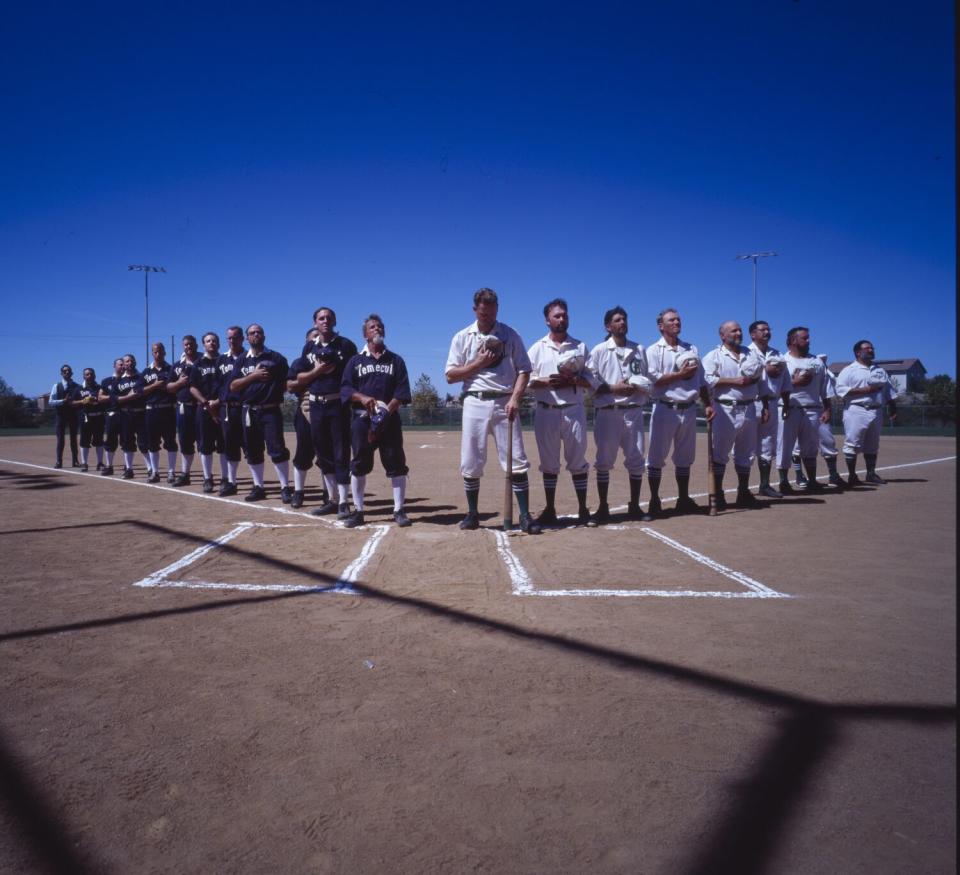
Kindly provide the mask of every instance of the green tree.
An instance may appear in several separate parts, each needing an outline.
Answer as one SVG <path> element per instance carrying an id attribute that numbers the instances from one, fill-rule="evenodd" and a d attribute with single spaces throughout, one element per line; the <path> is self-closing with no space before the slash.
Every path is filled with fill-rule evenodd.
<path id="1" fill-rule="evenodd" d="M 935 409 L 935 414 L 943 426 L 956 421 L 957 383 L 945 374 L 939 374 L 925 381 L 924 392 L 927 403 Z"/>
<path id="2" fill-rule="evenodd" d="M 24 396 L 15 392 L 4 379 L 0 376 L 0 427 L 19 427 L 35 425 L 29 409 L 29 400 Z"/>
<path id="3" fill-rule="evenodd" d="M 432 411 L 439 405 L 440 399 L 439 394 L 427 374 L 421 373 L 412 390 L 411 411 L 411 420 L 413 424 L 423 425 L 431 423 Z"/>

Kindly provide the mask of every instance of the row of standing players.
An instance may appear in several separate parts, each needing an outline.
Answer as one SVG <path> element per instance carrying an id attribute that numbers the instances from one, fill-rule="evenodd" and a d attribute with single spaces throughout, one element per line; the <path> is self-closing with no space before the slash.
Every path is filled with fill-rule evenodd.
<path id="1" fill-rule="evenodd" d="M 629 517 L 648 521 L 663 513 L 659 493 L 662 468 L 671 449 L 678 489 L 677 513 L 700 510 L 689 494 L 690 469 L 694 461 L 698 400 L 712 426 L 711 453 L 720 509 L 726 508 L 722 483 L 731 453 L 738 479 L 737 506 L 759 507 L 747 484 L 756 457 L 763 496 L 776 499 L 794 491 L 787 478 L 792 458 L 799 458 L 798 479 L 810 492 L 825 488 L 816 479 L 817 453 L 824 454 L 834 488 L 861 485 L 856 473 L 857 454 L 864 453 L 868 483 L 883 483 L 875 470 L 883 405 L 895 416 L 895 391 L 886 372 L 874 365 L 874 346 L 864 339 L 853 346 L 856 359 L 835 379 L 820 356 L 811 356 L 809 329 L 799 326 L 788 330 L 785 356 L 770 345 L 770 326 L 761 320 L 750 325 L 751 345 L 743 346 L 742 328 L 732 319 L 719 326 L 720 344 L 701 359 L 696 347 L 680 339 L 681 315 L 670 307 L 656 316 L 661 338 L 647 349 L 627 338 L 628 313 L 616 306 L 603 315 L 607 338 L 591 350 L 569 334 L 569 309 L 559 297 L 543 306 L 547 334 L 528 349 L 514 330 L 498 320 L 497 293 L 484 287 L 473 294 L 475 321 L 454 336 L 446 365 L 447 382 L 464 384 L 461 468 L 468 509 L 460 528 L 479 528 L 478 496 L 489 436 L 493 436 L 502 468 L 506 471 L 508 433 L 513 432 L 511 480 L 522 530 L 532 535 L 557 522 L 555 498 L 562 453 L 578 499 L 578 522 L 591 527 L 609 521 L 609 476 L 621 450 L 630 485 Z M 147 460 L 149 482 L 158 482 L 161 443 L 168 454 L 168 480 L 177 486 L 190 484 L 195 444 L 200 448 L 204 492 L 213 492 L 213 452 L 220 453 L 221 495 L 235 495 L 241 450 L 245 455 L 254 481 L 247 501 L 263 500 L 264 449 L 275 465 L 283 502 L 302 507 L 306 475 L 316 460 L 325 483 L 318 515 L 336 514 L 349 528 L 363 524 L 365 480 L 377 449 L 393 490 L 395 522 L 410 525 L 404 509 L 407 470 L 398 409 L 412 398 L 404 359 L 386 348 L 384 321 L 374 313 L 364 321 L 362 350 L 337 332 L 335 311 L 318 307 L 301 356 L 288 366 L 285 357 L 266 348 L 262 325 L 247 328 L 248 351 L 239 326 L 227 329 L 228 353 L 220 354 L 217 334 L 204 334 L 202 356 L 192 335 L 184 338 L 184 355 L 173 365 L 166 362 L 163 344 L 153 344 L 153 365 L 138 373 L 133 355 L 115 361 L 115 374 L 98 385 L 90 368 L 79 385 L 66 373 L 50 395 L 58 411 L 57 465 L 62 463 L 64 424 L 74 410 L 82 412 L 80 466 L 86 471 L 90 445 L 96 447 L 101 473 L 113 474 L 112 457 L 119 443 L 124 455 L 124 477 L 133 477 L 133 453 L 139 448 Z M 528 388 L 537 402 L 534 420 L 546 506 L 536 519 L 529 511 L 529 469 L 520 428 L 508 429 Z M 584 399 L 594 396 L 598 509 L 592 516 L 587 506 L 587 435 Z M 284 443 L 281 404 L 285 390 L 298 395 L 293 487 L 289 482 L 289 452 Z M 829 426 L 831 397 L 843 398 L 847 483 L 836 469 L 838 450 Z M 639 506 L 643 471 L 647 471 L 650 495 L 646 512 Z M 643 427 L 643 407 L 653 402 L 648 434 Z M 181 473 L 174 473 L 178 439 L 182 453 Z M 773 465 L 779 472 L 779 491 L 770 484 Z"/>

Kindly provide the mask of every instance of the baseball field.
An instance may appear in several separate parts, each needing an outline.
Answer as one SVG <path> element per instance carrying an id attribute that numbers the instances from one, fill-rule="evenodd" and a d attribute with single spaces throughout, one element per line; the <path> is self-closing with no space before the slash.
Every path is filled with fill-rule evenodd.
<path id="1" fill-rule="evenodd" d="M 0 667 L 0 871 L 94 873 L 639 873 L 950 873 L 956 867 L 956 446 L 953 438 L 885 436 L 878 465 L 887 485 L 784 499 L 764 509 L 636 522 L 624 518 L 628 482 L 621 469 L 611 479 L 614 524 L 596 529 L 565 525 L 538 536 L 499 533 L 503 477 L 490 465 L 481 487 L 482 530 L 458 530 L 464 510 L 457 432 L 408 432 L 410 529 L 392 525 L 389 483 L 376 468 L 368 481 L 367 526 L 351 530 L 312 515 L 319 478 L 312 472 L 303 511 L 284 507 L 268 464 L 269 501 L 257 504 L 238 499 L 202 495 L 198 478 L 186 489 L 145 484 L 141 458 L 133 482 L 52 468 L 54 437 L 0 437 Z M 563 474 L 558 492 L 558 512 L 577 510 L 570 478 Z M 706 490 L 704 435 L 700 434 L 693 492 Z M 530 478 L 533 511 L 543 506 L 537 473 Z M 675 493 L 668 466 L 661 494 Z"/>

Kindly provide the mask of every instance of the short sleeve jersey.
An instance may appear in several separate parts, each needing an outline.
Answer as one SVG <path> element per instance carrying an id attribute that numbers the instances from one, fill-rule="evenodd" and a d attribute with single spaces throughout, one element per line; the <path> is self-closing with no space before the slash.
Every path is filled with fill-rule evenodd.
<path id="1" fill-rule="evenodd" d="M 755 400 L 758 396 L 759 381 L 746 386 L 725 386 L 718 388 L 716 383 L 721 379 L 729 379 L 741 376 L 741 367 L 747 362 L 760 367 L 762 361 L 756 351 L 744 346 L 739 347 L 736 355 L 727 348 L 723 343 L 706 353 L 703 362 L 704 378 L 716 398 L 740 402 Z"/>
<path id="2" fill-rule="evenodd" d="M 476 391 L 509 393 L 513 391 L 518 374 L 531 372 L 532 366 L 519 334 L 508 326 L 500 322 L 495 322 L 490 334 L 498 338 L 503 345 L 503 356 L 491 366 L 468 377 L 463 381 L 464 391 Z M 475 322 L 453 336 L 445 368 L 447 373 L 454 368 L 461 367 L 476 358 L 481 344 L 487 335 L 482 334 Z"/>
<path id="3" fill-rule="evenodd" d="M 595 346 L 590 353 L 591 369 L 600 382 L 609 385 L 628 381 L 631 376 L 649 376 L 646 354 L 643 346 L 627 339 L 622 347 L 617 345 L 611 337 Z M 648 392 L 638 391 L 629 396 L 621 396 L 606 392 L 598 392 L 594 399 L 596 407 L 604 407 L 614 404 L 621 405 L 643 403 L 649 398 Z"/>
<path id="4" fill-rule="evenodd" d="M 654 383 L 666 374 L 677 372 L 676 360 L 684 351 L 692 351 L 695 355 L 699 355 L 697 348 L 692 344 L 679 340 L 676 348 L 671 347 L 662 336 L 658 341 L 647 348 L 647 361 L 650 378 Z M 666 400 L 676 403 L 688 403 L 694 401 L 699 395 L 699 390 L 704 384 L 704 371 L 701 363 L 689 379 L 675 381 L 660 387 L 655 385 L 652 393 L 654 400 Z"/>
<path id="5" fill-rule="evenodd" d="M 189 387 L 195 388 L 208 400 L 219 398 L 221 379 L 219 364 L 220 357 L 212 358 L 204 354 L 195 363 L 190 372 Z"/>
<path id="6" fill-rule="evenodd" d="M 282 404 L 286 388 L 288 365 L 286 358 L 278 352 L 264 348 L 260 354 L 256 355 L 251 351 L 247 351 L 235 364 L 231 382 L 249 374 L 259 367 L 270 371 L 270 379 L 262 382 L 255 380 L 239 391 L 242 404 L 254 406 Z"/>
<path id="7" fill-rule="evenodd" d="M 341 390 L 341 399 L 343 403 L 349 403 L 353 393 L 358 392 L 385 403 L 395 399 L 403 403 L 410 403 L 411 393 L 406 365 L 402 358 L 386 348 L 378 360 L 365 347 L 348 362 L 344 372 Z"/>
<path id="8" fill-rule="evenodd" d="M 558 360 L 561 353 L 574 352 L 583 357 L 585 364 L 581 375 L 588 379 L 592 378 L 590 355 L 584 343 L 568 335 L 564 341 L 556 344 L 548 334 L 534 343 L 527 352 L 531 363 L 531 379 L 545 379 L 558 373 Z M 559 405 L 582 404 L 585 396 L 585 390 L 579 386 L 566 386 L 561 388 L 539 387 L 532 390 L 536 400 L 540 402 Z M 596 382 L 594 377 L 590 382 Z"/>

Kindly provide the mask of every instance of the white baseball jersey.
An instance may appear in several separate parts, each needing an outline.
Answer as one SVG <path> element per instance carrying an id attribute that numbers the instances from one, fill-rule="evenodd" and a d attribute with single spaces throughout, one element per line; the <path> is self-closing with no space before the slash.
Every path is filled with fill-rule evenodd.
<path id="1" fill-rule="evenodd" d="M 716 398 L 739 402 L 752 401 L 757 398 L 759 381 L 746 386 L 724 386 L 717 389 L 717 384 L 720 379 L 729 379 L 741 376 L 741 366 L 749 360 L 754 366 L 761 366 L 762 360 L 756 351 L 744 346 L 739 346 L 736 353 L 730 351 L 723 343 L 719 346 L 709 351 L 704 358 L 702 364 L 705 380 Z"/>
<path id="2" fill-rule="evenodd" d="M 783 392 L 790 392 L 791 388 L 788 378 L 786 367 L 783 367 L 779 375 L 771 377 L 765 370 L 758 384 L 759 397 L 774 397 L 779 398 Z M 766 365 L 772 358 L 782 355 L 777 350 L 769 346 L 765 352 L 760 350 L 756 343 L 751 343 L 748 348 L 757 353 Z"/>
<path id="3" fill-rule="evenodd" d="M 518 333 L 508 326 L 498 321 L 494 325 L 490 333 L 500 339 L 503 344 L 503 358 L 492 367 L 484 369 L 468 377 L 463 381 L 464 391 L 475 391 L 512 393 L 518 373 L 530 373 L 531 364 Z M 477 356 L 483 336 L 476 323 L 476 322 L 455 334 L 452 340 L 445 369 L 446 372 L 466 364 Z"/>
<path id="4" fill-rule="evenodd" d="M 627 381 L 632 376 L 649 376 L 646 354 L 643 346 L 626 339 L 624 346 L 617 346 L 615 340 L 611 337 L 596 345 L 589 353 L 593 372 L 599 382 L 611 385 Z M 628 396 L 616 395 L 609 392 L 597 393 L 594 400 L 595 407 L 599 409 L 616 404 L 644 404 L 649 397 L 648 393 L 638 390 Z"/>
<path id="5" fill-rule="evenodd" d="M 598 382 L 592 371 L 592 364 L 589 352 L 584 343 L 568 335 L 565 341 L 558 344 L 551 340 L 549 334 L 534 343 L 528 350 L 528 355 L 531 365 L 531 380 L 544 379 L 558 373 L 558 359 L 561 353 L 574 351 L 583 357 L 585 363 L 581 376 L 595 386 Z M 561 388 L 533 388 L 533 395 L 538 402 L 555 405 L 582 404 L 585 396 L 585 390 L 578 386 L 566 386 Z"/>
<path id="6" fill-rule="evenodd" d="M 679 370 L 675 364 L 677 357 L 682 353 L 689 350 L 699 356 L 697 349 L 694 345 L 680 341 L 676 347 L 671 347 L 662 336 L 659 340 L 647 348 L 646 353 L 649 375 L 654 384 L 662 376 Z M 695 401 L 699 396 L 699 391 L 704 382 L 704 370 L 700 363 L 693 375 L 687 379 L 675 381 L 663 386 L 654 386 L 652 394 L 654 400 L 660 399 L 678 403 L 687 403 Z"/>
<path id="7" fill-rule="evenodd" d="M 868 367 L 855 360 L 842 370 L 836 380 L 836 394 L 843 399 L 845 410 L 851 406 L 859 406 L 867 408 L 878 407 L 897 397 L 897 392 L 886 371 L 875 365 Z M 848 394 L 851 389 L 862 389 L 872 385 L 878 385 L 877 390 L 868 395 L 859 394 L 852 397 Z"/>
<path id="8" fill-rule="evenodd" d="M 790 407 L 812 407 L 824 404 L 830 396 L 828 392 L 828 379 L 826 375 L 826 367 L 817 356 L 798 357 L 788 353 L 785 357 L 787 365 L 786 369 L 790 378 Z M 813 372 L 813 376 L 810 382 L 803 386 L 797 386 L 792 383 L 793 375 L 799 370 L 808 370 Z"/>

